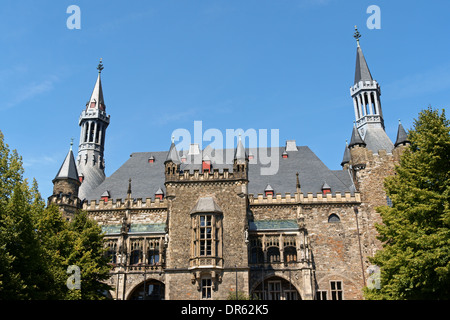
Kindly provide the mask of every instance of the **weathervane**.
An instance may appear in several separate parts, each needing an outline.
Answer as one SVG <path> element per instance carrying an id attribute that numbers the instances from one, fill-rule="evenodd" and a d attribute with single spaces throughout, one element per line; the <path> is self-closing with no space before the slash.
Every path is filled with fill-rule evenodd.
<path id="1" fill-rule="evenodd" d="M 356 39 L 358 47 L 360 46 L 359 43 L 359 38 L 361 38 L 361 35 L 358 30 L 356 24 L 355 26 L 355 32 L 353 37 Z"/>
<path id="2" fill-rule="evenodd" d="M 102 59 L 101 57 L 100 60 L 100 61 L 98 65 L 97 69 L 99 72 L 100 74 L 104 68 L 103 66 Z"/>

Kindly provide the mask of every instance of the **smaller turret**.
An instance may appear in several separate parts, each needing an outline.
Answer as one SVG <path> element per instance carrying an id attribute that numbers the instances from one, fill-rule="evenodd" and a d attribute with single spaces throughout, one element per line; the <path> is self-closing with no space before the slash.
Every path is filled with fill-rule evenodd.
<path id="1" fill-rule="evenodd" d="M 53 203 L 59 206 L 64 218 L 70 221 L 81 207 L 81 202 L 78 196 L 79 188 L 81 183 L 80 183 L 72 148 L 73 142 L 71 142 L 70 150 L 69 151 L 57 174 L 53 180 L 53 194 L 48 199 L 48 204 Z"/>

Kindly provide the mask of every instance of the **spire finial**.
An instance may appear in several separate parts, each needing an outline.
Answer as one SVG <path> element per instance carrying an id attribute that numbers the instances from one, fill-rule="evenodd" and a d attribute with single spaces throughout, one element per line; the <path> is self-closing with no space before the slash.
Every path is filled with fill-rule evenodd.
<path id="1" fill-rule="evenodd" d="M 131 188 L 131 181 L 132 181 L 130 177 L 129 179 L 129 183 L 128 187 L 127 194 L 131 194 L 132 193 Z"/>
<path id="2" fill-rule="evenodd" d="M 71 138 L 70 149 L 72 151 L 73 142 L 74 138 Z"/>
<path id="3" fill-rule="evenodd" d="M 104 68 L 102 60 L 102 58 L 100 58 L 100 61 L 97 68 L 98 72 L 101 73 Z"/>
<path id="4" fill-rule="evenodd" d="M 399 123 L 400 125 L 401 123 L 401 119 L 398 119 Z"/>
<path id="5" fill-rule="evenodd" d="M 174 135 L 172 135 L 171 140 L 173 144 L 175 140 L 175 139 Z"/>
<path id="6" fill-rule="evenodd" d="M 361 35 L 358 30 L 356 24 L 355 27 L 355 32 L 353 37 L 355 38 L 357 42 L 357 46 L 360 47 L 359 40 L 360 37 L 361 39 Z"/>

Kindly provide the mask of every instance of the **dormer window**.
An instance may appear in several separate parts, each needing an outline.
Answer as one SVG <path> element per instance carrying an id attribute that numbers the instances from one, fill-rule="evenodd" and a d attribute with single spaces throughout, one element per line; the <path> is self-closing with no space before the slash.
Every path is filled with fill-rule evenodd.
<path id="1" fill-rule="evenodd" d="M 163 200 L 164 196 L 164 193 L 162 189 L 160 187 L 155 194 L 155 199 Z"/>
<path id="2" fill-rule="evenodd" d="M 270 195 L 273 196 L 274 196 L 274 189 L 268 184 L 264 191 L 266 197 Z"/>
<path id="3" fill-rule="evenodd" d="M 211 171 L 211 161 L 209 157 L 210 156 L 206 156 L 203 158 L 202 165 L 202 170 L 205 171 Z"/>
<path id="4" fill-rule="evenodd" d="M 106 190 L 101 196 L 101 200 L 105 201 L 103 202 L 108 202 L 109 198 L 110 198 L 110 194 L 108 190 Z"/>
<path id="5" fill-rule="evenodd" d="M 253 160 L 254 159 L 254 155 L 249 151 L 248 158 L 249 160 Z"/>
<path id="6" fill-rule="evenodd" d="M 188 160 L 187 159 L 186 155 L 183 155 L 181 158 L 181 162 L 184 163 Z"/>
<path id="7" fill-rule="evenodd" d="M 286 149 L 282 154 L 282 158 L 285 158 L 283 159 L 288 158 L 288 152 L 287 154 Z"/>
<path id="8" fill-rule="evenodd" d="M 148 158 L 148 163 L 154 163 L 155 161 L 155 160 L 154 156 L 152 156 Z"/>
<path id="9" fill-rule="evenodd" d="M 331 188 L 325 181 L 322 187 L 322 194 L 325 195 L 329 193 L 331 193 Z"/>
<path id="10" fill-rule="evenodd" d="M 84 180 L 84 176 L 85 175 L 81 174 L 79 176 L 79 181 L 81 184 Z"/>

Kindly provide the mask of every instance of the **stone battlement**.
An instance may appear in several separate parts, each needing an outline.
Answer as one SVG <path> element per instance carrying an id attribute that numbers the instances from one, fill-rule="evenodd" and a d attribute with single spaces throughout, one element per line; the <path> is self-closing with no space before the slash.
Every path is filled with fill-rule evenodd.
<path id="1" fill-rule="evenodd" d="M 249 201 L 250 205 L 259 205 L 282 204 L 309 204 L 342 203 L 361 203 L 361 198 L 359 193 L 354 193 L 353 195 L 349 192 L 345 192 L 342 196 L 342 192 L 336 192 L 334 195 L 330 193 L 324 195 L 321 193 L 314 194 L 310 192 L 306 194 L 306 196 L 302 193 L 295 193 L 291 194 L 287 192 L 284 197 L 279 193 L 276 194 L 275 197 L 269 194 L 266 198 L 263 194 L 259 194 L 256 196 L 253 194 L 249 194 Z"/>
<path id="2" fill-rule="evenodd" d="M 98 200 L 85 201 L 83 204 L 83 210 L 92 211 L 96 210 L 109 209 L 118 209 L 122 210 L 127 209 L 127 200 L 117 199 L 110 199 L 106 202 L 102 199 Z M 132 199 L 131 202 L 130 209 L 139 209 L 146 208 L 153 209 L 151 208 L 163 209 L 167 209 L 168 200 L 165 199 L 161 200 L 157 198 L 153 200 L 152 198 L 147 198 L 143 200 L 141 197 L 136 199 Z"/>
<path id="3" fill-rule="evenodd" d="M 175 173 L 166 173 L 166 182 L 192 182 L 196 181 L 200 182 L 232 180 L 246 179 L 248 174 L 244 171 L 230 171 L 227 167 L 220 170 L 217 168 L 210 170 L 205 169 L 201 170 L 197 169 L 190 171 L 192 170 L 179 171 Z"/>

